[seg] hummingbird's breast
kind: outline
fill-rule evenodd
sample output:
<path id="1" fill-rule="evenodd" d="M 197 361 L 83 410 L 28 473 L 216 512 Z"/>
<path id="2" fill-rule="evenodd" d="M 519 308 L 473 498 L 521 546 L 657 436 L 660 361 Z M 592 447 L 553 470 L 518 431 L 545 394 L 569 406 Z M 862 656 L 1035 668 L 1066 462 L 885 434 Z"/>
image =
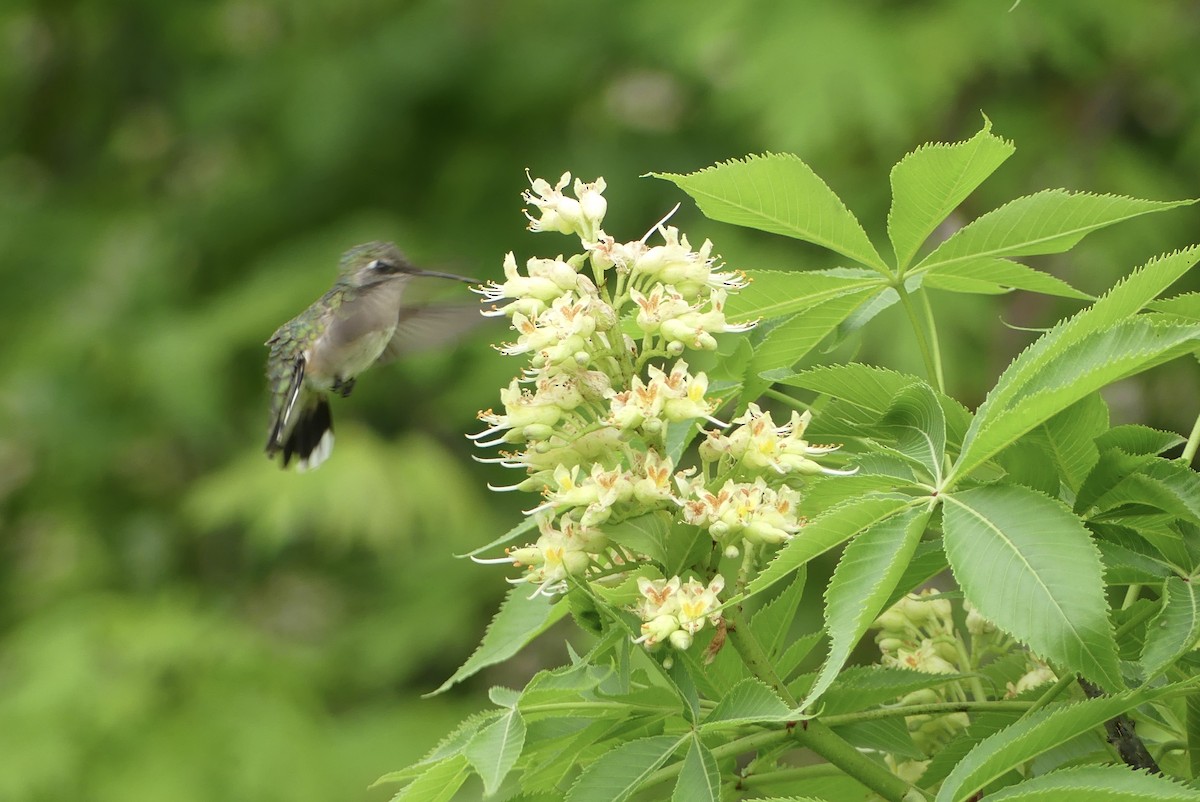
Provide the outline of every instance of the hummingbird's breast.
<path id="1" fill-rule="evenodd" d="M 321 335 L 314 341 L 307 354 L 306 378 L 316 389 L 327 390 L 337 381 L 351 379 L 375 363 L 386 348 L 396 329 L 403 282 L 397 281 L 384 284 L 341 304 Z"/>

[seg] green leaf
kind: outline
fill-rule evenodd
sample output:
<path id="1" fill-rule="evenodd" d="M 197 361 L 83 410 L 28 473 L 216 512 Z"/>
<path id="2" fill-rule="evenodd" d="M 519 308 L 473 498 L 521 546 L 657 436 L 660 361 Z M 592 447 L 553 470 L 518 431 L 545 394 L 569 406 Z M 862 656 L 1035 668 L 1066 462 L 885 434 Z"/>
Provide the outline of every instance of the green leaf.
<path id="1" fill-rule="evenodd" d="M 1104 539 L 1097 539 L 1097 545 L 1101 553 L 1106 583 L 1111 584 L 1154 583 L 1160 582 L 1172 574 L 1172 568 L 1158 557 L 1139 550 L 1135 550 L 1122 543 L 1117 543 Z M 1100 531 L 1107 532 L 1108 528 L 1101 528 Z"/>
<path id="2" fill-rule="evenodd" d="M 1016 199 L 978 218 L 954 234 L 917 265 L 915 271 L 936 271 L 986 258 L 1059 253 L 1070 249 L 1089 233 L 1104 227 L 1145 214 L 1192 204 L 1192 200 L 1161 202 L 1119 196 L 1069 192 L 1063 189 L 1050 189 Z"/>
<path id="3" fill-rule="evenodd" d="M 932 388 L 926 382 L 915 382 L 896 393 L 880 422 L 880 427 L 892 435 L 895 443 L 895 450 L 924 468 L 937 484 L 941 479 L 946 443 L 946 425 L 944 413 Z"/>
<path id="4" fill-rule="evenodd" d="M 850 314 L 872 294 L 873 290 L 868 289 L 842 295 L 823 302 L 795 316 L 772 329 L 755 349 L 748 376 L 757 377 L 766 371 L 791 367 L 831 334 Z M 748 395 L 755 397 L 760 394 L 751 389 Z M 762 383 L 762 389 L 769 385 L 769 380 Z M 747 386 L 753 388 L 753 383 L 747 379 Z"/>
<path id="5" fill-rule="evenodd" d="M 983 128 L 969 140 L 952 144 L 938 143 L 927 144 L 908 154 L 891 169 L 890 180 L 892 191 L 892 204 L 888 216 L 888 231 L 901 271 L 908 266 L 918 250 L 928 237 L 968 195 L 993 173 L 1015 150 L 1013 144 L 992 134 L 990 121 L 985 116 Z"/>
<path id="6" fill-rule="evenodd" d="M 944 495 L 944 549 L 955 576 L 966 595 L 982 615 L 1050 661 L 1077 672 L 1110 691 L 1123 687 L 1114 638 L 1109 625 L 1100 557 L 1083 524 L 1062 503 L 1020 486 L 996 484 Z"/>
<path id="7" fill-rule="evenodd" d="M 1098 515 L 1125 505 L 1157 508 L 1177 518 L 1200 525 L 1200 475 L 1184 464 L 1156 457 L 1132 458 L 1138 461 L 1136 468 L 1108 487 L 1102 495 L 1093 499 L 1087 508 L 1089 515 Z"/>
<path id="8" fill-rule="evenodd" d="M 391 802 L 449 802 L 466 780 L 469 774 L 467 767 L 467 759 L 461 755 L 455 755 L 431 766 L 393 797 Z"/>
<path id="9" fill-rule="evenodd" d="M 825 271 L 790 271 L 746 270 L 749 285 L 728 298 L 725 308 L 726 318 L 734 324 L 761 319 L 766 320 L 796 314 L 849 293 L 859 293 L 871 289 L 878 289 L 881 279 L 879 275 L 870 271 L 837 269 Z"/>
<path id="10" fill-rule="evenodd" d="M 1092 334 L 1058 354 L 1057 358 L 1045 361 L 1038 375 L 1025 382 L 1019 391 L 1010 394 L 1009 404 L 1002 412 L 986 404 L 981 407 L 959 459 L 951 472 L 955 478 L 967 475 L 1019 437 L 1087 395 L 1107 385 L 1146 370 L 1195 349 L 1200 342 L 1200 324 L 1156 324 L 1144 319 L 1134 318 Z"/>
<path id="11" fill-rule="evenodd" d="M 1146 682 L 1171 667 L 1179 657 L 1195 648 L 1200 638 L 1200 592 L 1195 583 L 1173 575 L 1165 581 L 1163 593 L 1163 606 L 1160 612 L 1148 626 L 1141 662 Z"/>
<path id="12" fill-rule="evenodd" d="M 795 616 L 799 612 L 801 599 L 805 588 L 807 571 L 801 567 L 790 585 L 775 598 L 766 604 L 753 615 L 750 622 L 751 629 L 768 656 L 774 658 L 779 654 L 782 645 L 788 638 Z"/>
<path id="13" fill-rule="evenodd" d="M 750 583 L 747 596 L 761 592 L 811 560 L 883 520 L 890 517 L 910 503 L 911 499 L 899 496 L 865 496 L 830 509 L 811 521 L 780 550 L 768 566 Z"/>
<path id="14" fill-rule="evenodd" d="M 619 523 L 604 526 L 604 532 L 610 540 L 637 553 L 645 554 L 660 563 L 666 563 L 668 559 L 668 534 L 671 530 L 671 515 L 662 511 L 655 511 L 624 520 Z"/>
<path id="15" fill-rule="evenodd" d="M 622 744 L 598 758 L 584 770 L 566 796 L 564 802 L 622 802 L 630 797 L 650 775 L 666 762 L 673 753 L 687 738 L 660 735 L 642 738 Z"/>
<path id="16" fill-rule="evenodd" d="M 858 363 L 822 366 L 796 373 L 785 371 L 772 372 L 769 377 L 777 383 L 802 388 L 843 400 L 863 410 L 861 424 L 872 424 L 885 414 L 894 399 L 904 388 L 923 380 L 912 375 Z M 939 393 L 935 393 L 945 417 L 947 442 L 955 445 L 961 442 L 972 419 L 970 412 L 956 400 Z M 821 432 L 822 416 L 817 416 L 809 431 Z"/>
<path id="17" fill-rule="evenodd" d="M 487 629 L 479 646 L 461 667 L 437 689 L 425 696 L 437 695 L 488 666 L 502 662 L 517 653 L 522 648 L 567 613 L 567 604 L 553 604 L 551 600 L 540 594 L 530 597 L 530 586 L 520 585 L 511 590 Z"/>
<path id="18" fill-rule="evenodd" d="M 1101 451 L 1117 449 L 1132 455 L 1153 455 L 1160 454 L 1170 448 L 1181 445 L 1185 442 L 1184 438 L 1173 432 L 1166 432 L 1136 424 L 1126 424 L 1112 427 L 1098 436 L 1096 440 L 1096 446 Z"/>
<path id="19" fill-rule="evenodd" d="M 455 556 L 461 558 L 475 557 L 507 544 L 524 534 L 536 528 L 536 519 L 532 517 L 527 517 L 502 535 L 486 544 L 475 549 L 465 554 Z"/>
<path id="20" fill-rule="evenodd" d="M 1200 292 L 1183 293 L 1168 299 L 1155 301 L 1148 306 L 1155 311 L 1176 315 L 1189 320 L 1200 322 Z"/>
<path id="21" fill-rule="evenodd" d="M 1040 429 L 1049 450 L 1053 455 L 1063 482 L 1074 491 L 1078 491 L 1088 473 L 1095 465 L 1099 457 L 1099 451 L 1093 440 L 1107 429 L 1109 421 L 1107 404 L 1097 392 L 1085 397 L 1047 420 Z"/>
<path id="22" fill-rule="evenodd" d="M 760 680 L 752 677 L 743 680 L 733 687 L 717 704 L 704 720 L 702 726 L 707 728 L 711 725 L 719 724 L 725 727 L 735 724 L 743 724 L 784 721 L 794 716 L 790 709 L 775 692 Z"/>
<path id="23" fill-rule="evenodd" d="M 833 191 L 800 158 L 787 154 L 769 154 L 730 161 L 687 175 L 654 172 L 655 177 L 673 182 L 692 197 L 705 215 L 711 219 L 780 234 L 816 244 L 841 254 L 861 264 L 886 273 L 887 268 L 858 221 Z"/>
<path id="24" fill-rule="evenodd" d="M 1091 296 L 1074 288 L 1063 280 L 1020 263 L 1005 259 L 986 257 L 945 265 L 933 271 L 921 274 L 924 286 L 928 288 L 968 294 L 1001 294 L 1013 289 L 1020 289 L 1056 296 L 1084 300 L 1093 300 Z"/>
<path id="25" fill-rule="evenodd" d="M 911 558 L 928 522 L 929 512 L 924 509 L 909 509 L 891 517 L 883 519 L 864 531 L 848 544 L 826 590 L 825 627 L 831 638 L 830 652 L 814 684 L 801 706 L 805 710 L 814 703 L 836 678 L 856 644 L 882 610 Z"/>
<path id="26" fill-rule="evenodd" d="M 524 745 L 526 732 L 525 723 L 517 709 L 511 709 L 507 714 L 479 732 L 465 748 L 464 755 L 483 781 L 485 795 L 490 796 L 497 790 L 520 756 Z"/>
<path id="27" fill-rule="evenodd" d="M 1060 323 L 1033 343 L 1009 365 L 977 411 L 965 438 L 963 453 L 951 473 L 951 480 L 974 469 L 994 453 L 976 445 L 975 439 L 999 419 L 1012 417 L 1013 400 L 1032 382 L 1037 381 L 1048 364 L 1071 350 L 1075 344 L 1100 331 L 1126 321 L 1193 266 L 1200 257 L 1200 246 L 1193 247 L 1155 258 L 1125 278 L 1093 305 Z M 1076 395 L 1081 398 L 1088 393 L 1089 389 Z M 1073 402 L 1068 400 L 1060 409 Z"/>
<path id="28" fill-rule="evenodd" d="M 1091 802 L 1151 802 L 1194 801 L 1200 798 L 1200 793 L 1177 781 L 1115 765 L 1090 765 L 1067 768 L 1035 777 L 987 795 L 988 802 L 1062 802 L 1073 797 Z"/>
<path id="29" fill-rule="evenodd" d="M 690 745 L 671 798 L 671 802 L 720 802 L 720 774 L 716 760 L 712 753 L 694 732 L 690 740 Z"/>
<path id="30" fill-rule="evenodd" d="M 1160 695 L 1164 691 L 1143 688 L 1133 692 L 1096 698 L 1052 710 L 1043 708 L 977 744 L 946 778 L 935 802 L 963 802 L 996 778 L 1060 744 L 1103 725 L 1108 720 Z"/>
<path id="31" fill-rule="evenodd" d="M 959 675 L 937 675 L 905 669 L 871 665 L 850 667 L 843 670 L 822 697 L 821 711 L 824 716 L 857 712 L 889 702 L 893 702 L 899 697 L 917 690 L 941 686 L 956 679 Z"/>
<path id="32" fill-rule="evenodd" d="M 465 719 L 449 734 L 441 739 L 438 744 L 415 763 L 399 770 L 386 773 L 375 781 L 371 787 L 410 780 L 422 774 L 431 766 L 451 757 L 458 756 L 482 726 L 497 719 L 507 711 L 500 710 L 488 710 L 473 714 Z"/>
<path id="33" fill-rule="evenodd" d="M 888 753 L 899 759 L 925 759 L 926 755 L 914 742 L 902 717 L 859 721 L 830 728 L 857 749 Z"/>

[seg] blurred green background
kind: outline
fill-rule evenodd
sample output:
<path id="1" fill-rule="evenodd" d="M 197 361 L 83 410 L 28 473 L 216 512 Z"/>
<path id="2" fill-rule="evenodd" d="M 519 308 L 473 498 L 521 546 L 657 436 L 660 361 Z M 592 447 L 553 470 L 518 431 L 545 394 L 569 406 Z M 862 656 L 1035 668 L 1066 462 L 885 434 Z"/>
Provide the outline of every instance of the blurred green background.
<path id="1" fill-rule="evenodd" d="M 365 786 L 424 751 L 463 714 L 479 707 L 487 683 L 526 676 L 539 659 L 562 660 L 561 643 L 436 700 L 419 700 L 468 655 L 504 588 L 503 572 L 452 558 L 515 524 L 521 500 L 487 494 L 483 484 L 510 478 L 470 461 L 464 434 L 518 366 L 485 346 L 499 331 L 369 374 L 349 400 L 335 402 L 339 441 L 331 462 L 309 476 L 281 472 L 265 459 L 264 339 L 328 287 L 340 252 L 361 240 L 394 238 L 421 264 L 496 278 L 503 254 L 554 256 L 572 243 L 523 231 L 524 168 L 553 180 L 563 171 L 609 180 L 609 233 L 633 240 L 683 197 L 668 184 L 637 177 L 652 170 L 688 171 L 754 151 L 795 151 L 829 181 L 882 243 L 890 166 L 920 142 L 970 137 L 985 112 L 1018 152 L 965 206 L 964 220 L 1025 192 L 1059 186 L 1164 199 L 1200 196 L 1200 7 L 1192 2 L 1001 1 L 633 3 L 333 0 L 200 2 L 8 0 L 0 11 L 0 318 L 0 800 L 232 802 L 385 799 L 389 791 Z M 1077 306 L 1027 295 L 961 299 L 939 309 L 952 391 L 974 405 L 1006 360 L 1032 336 L 1002 325 L 1044 326 Z M 1092 236 L 1072 254 L 1036 263 L 1094 293 L 1152 255 L 1200 240 L 1200 211 L 1189 207 Z M 1200 383 L 1193 363 L 1168 367 L 1110 394 L 1115 416 L 1187 432 Z M 674 220 L 697 240 L 709 235 L 731 267 L 833 267 L 824 252 L 704 221 L 688 202 Z M 866 330 L 857 358 L 921 372 L 902 321 L 888 312 Z"/>

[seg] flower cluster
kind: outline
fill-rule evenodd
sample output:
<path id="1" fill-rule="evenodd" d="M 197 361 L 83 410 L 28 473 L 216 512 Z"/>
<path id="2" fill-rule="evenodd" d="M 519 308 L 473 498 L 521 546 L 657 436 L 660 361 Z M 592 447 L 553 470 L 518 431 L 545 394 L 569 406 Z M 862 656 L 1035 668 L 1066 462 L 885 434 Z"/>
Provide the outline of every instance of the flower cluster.
<path id="1" fill-rule="evenodd" d="M 694 635 L 703 627 L 706 619 L 715 626 L 720 622 L 718 595 L 724 588 L 724 578 L 718 573 L 707 586 L 693 578 L 681 583 L 680 578 L 652 580 L 642 577 L 638 578 L 638 588 L 642 598 L 637 610 L 643 622 L 641 629 L 642 635 L 634 641 L 650 647 L 665 641 L 682 650 L 690 647 Z"/>
<path id="2" fill-rule="evenodd" d="M 500 392 L 501 409 L 478 414 L 487 428 L 471 436 L 478 445 L 507 448 L 487 461 L 524 472 L 519 482 L 495 489 L 540 493 L 541 499 L 525 513 L 536 517 L 541 537 L 534 543 L 508 550 L 502 560 L 527 569 L 521 579 L 546 594 L 567 591 L 573 582 L 617 582 L 634 572 L 642 595 L 642 644 L 687 648 L 706 619 L 717 623 L 724 580 L 717 574 L 706 584 L 676 576 L 657 579 L 650 557 L 622 542 L 611 527 L 652 512 L 670 518 L 672 527 L 702 527 L 727 554 L 736 554 L 740 545 L 776 545 L 796 535 L 804 523 L 796 511 L 800 493 L 786 481 L 806 474 L 837 473 L 813 461 L 837 447 L 811 445 L 802 438 L 809 416 L 796 414 L 780 427 L 755 404 L 731 426 L 714 416 L 724 400 L 711 392 L 708 375 L 689 366 L 688 352 L 716 351 L 721 335 L 748 332 L 756 323 L 728 312 L 729 298 L 748 283 L 743 273 L 720 270 L 707 240 L 697 248 L 664 218 L 639 240 L 621 243 L 604 231 L 605 180 L 584 183 L 565 173 L 556 184 L 532 177 L 524 196 L 531 231 L 563 233 L 578 239 L 579 253 L 527 260 L 522 270 L 513 254 L 505 256 L 502 279 L 475 289 L 484 297 L 485 315 L 508 317 L 515 335 L 497 350 L 527 360 L 519 376 Z M 701 469 L 676 466 L 680 449 L 669 446 L 668 429 L 685 441 L 705 422 L 714 426 L 700 447 Z"/>
<path id="3" fill-rule="evenodd" d="M 947 675 L 946 684 L 910 692 L 899 700 L 903 706 L 966 701 L 968 697 L 963 687 L 964 677 L 978 674 L 980 667 L 989 660 L 1009 654 L 1015 646 L 1012 640 L 978 612 L 969 601 L 964 600 L 966 640 L 955 628 L 950 601 L 928 589 L 918 594 L 909 594 L 877 618 L 873 625 L 880 630 L 874 639 L 882 652 L 881 664 L 927 673 Z M 908 715 L 906 723 L 913 740 L 927 755 L 931 755 L 962 732 L 971 723 L 966 713 Z M 1051 669 L 1026 652 L 1026 672 L 1015 682 L 1007 682 L 1007 697 L 1056 679 Z M 889 767 L 901 777 L 919 777 L 929 761 L 896 761 L 889 756 Z M 975 696 L 980 699 L 982 688 L 977 685 Z"/>

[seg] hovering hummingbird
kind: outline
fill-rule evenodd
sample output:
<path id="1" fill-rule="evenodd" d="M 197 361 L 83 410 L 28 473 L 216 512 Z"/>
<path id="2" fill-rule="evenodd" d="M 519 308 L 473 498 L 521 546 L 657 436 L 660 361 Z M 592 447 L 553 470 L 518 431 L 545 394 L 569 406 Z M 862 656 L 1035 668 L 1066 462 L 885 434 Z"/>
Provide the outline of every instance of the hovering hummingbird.
<path id="1" fill-rule="evenodd" d="M 412 265 L 392 242 L 371 242 L 349 249 L 340 260 L 338 277 L 331 288 L 310 307 L 277 330 L 265 344 L 270 348 L 266 372 L 271 394 L 271 426 L 265 452 L 272 458 L 282 451 L 282 468 L 295 458 L 301 472 L 317 467 L 330 455 L 334 441 L 328 393 L 333 392 L 345 397 L 353 390 L 358 374 L 377 363 L 411 350 L 417 340 L 449 339 L 449 328 L 466 329 L 464 307 L 404 306 L 400 303 L 411 278 L 426 276 L 479 284 L 478 280 L 447 273 L 421 270 Z"/>

